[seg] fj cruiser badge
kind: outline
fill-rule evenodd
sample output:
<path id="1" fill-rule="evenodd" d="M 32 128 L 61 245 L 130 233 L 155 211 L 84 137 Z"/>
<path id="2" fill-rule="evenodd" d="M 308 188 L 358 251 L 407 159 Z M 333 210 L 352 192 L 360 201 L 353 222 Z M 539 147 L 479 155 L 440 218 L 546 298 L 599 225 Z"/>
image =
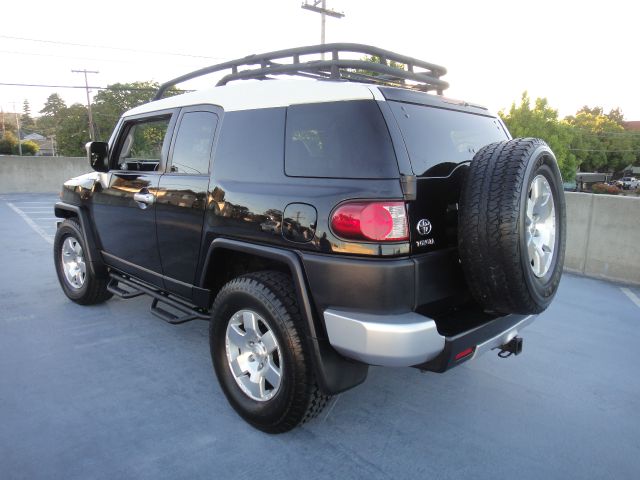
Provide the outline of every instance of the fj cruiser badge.
<path id="1" fill-rule="evenodd" d="M 417 229 L 418 233 L 424 236 L 429 234 L 432 230 L 432 226 L 429 220 L 427 219 L 421 219 L 417 224 Z"/>

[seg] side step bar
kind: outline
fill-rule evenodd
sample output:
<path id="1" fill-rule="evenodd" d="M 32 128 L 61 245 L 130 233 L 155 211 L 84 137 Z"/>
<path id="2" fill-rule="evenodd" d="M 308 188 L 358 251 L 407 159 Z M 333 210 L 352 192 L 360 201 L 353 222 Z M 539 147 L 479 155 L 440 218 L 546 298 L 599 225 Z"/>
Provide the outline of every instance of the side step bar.
<path id="1" fill-rule="evenodd" d="M 121 298 L 126 299 L 133 298 L 145 294 L 151 296 L 153 299 L 150 309 L 151 313 L 165 321 L 171 324 L 180 324 L 195 320 L 209 320 L 209 316 L 205 311 L 194 306 L 184 301 L 175 298 L 171 298 L 168 294 L 160 290 L 152 288 L 130 278 L 118 273 L 110 272 L 110 280 L 107 287 L 108 291 Z M 160 303 L 171 308 L 175 313 L 159 306 Z M 123 284 L 126 288 L 122 289 Z"/>

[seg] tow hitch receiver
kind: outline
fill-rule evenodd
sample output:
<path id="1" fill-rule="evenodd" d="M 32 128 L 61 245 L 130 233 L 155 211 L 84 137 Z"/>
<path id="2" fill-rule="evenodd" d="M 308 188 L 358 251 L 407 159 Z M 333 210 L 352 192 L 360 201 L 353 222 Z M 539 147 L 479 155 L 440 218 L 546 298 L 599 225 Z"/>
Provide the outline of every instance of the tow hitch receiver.
<path id="1" fill-rule="evenodd" d="M 501 349 L 497 355 L 501 358 L 507 358 L 513 354 L 518 356 L 522 352 L 523 340 L 521 337 L 516 336 L 506 343 L 497 348 Z"/>

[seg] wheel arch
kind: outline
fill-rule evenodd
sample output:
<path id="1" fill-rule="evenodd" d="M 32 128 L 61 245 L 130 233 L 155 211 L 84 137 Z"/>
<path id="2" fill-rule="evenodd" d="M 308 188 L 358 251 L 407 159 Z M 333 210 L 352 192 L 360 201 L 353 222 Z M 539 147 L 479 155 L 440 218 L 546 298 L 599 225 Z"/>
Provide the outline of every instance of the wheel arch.
<path id="1" fill-rule="evenodd" d="M 108 274 L 106 267 L 103 260 L 97 240 L 90 223 L 89 216 L 85 209 L 79 206 L 61 202 L 57 202 L 54 207 L 54 213 L 57 218 L 67 219 L 70 218 L 76 218 L 80 225 L 84 242 L 87 247 L 87 255 L 91 271 L 99 278 L 107 278 Z"/>
<path id="2" fill-rule="evenodd" d="M 358 385 L 366 379 L 369 366 L 342 357 L 330 346 L 326 337 L 324 326 L 314 313 L 304 270 L 299 257 L 294 251 L 254 244 L 226 238 L 215 238 L 208 248 L 200 278 L 199 287 L 211 290 L 213 299 L 225 282 L 240 274 L 263 270 L 279 270 L 290 275 L 294 286 L 304 324 L 303 329 L 307 346 L 311 353 L 312 362 L 320 388 L 326 393 L 332 395 L 342 392 Z M 249 268 L 241 268 L 234 271 L 227 268 L 237 258 L 252 259 Z M 217 276 L 216 272 L 225 272 Z"/>

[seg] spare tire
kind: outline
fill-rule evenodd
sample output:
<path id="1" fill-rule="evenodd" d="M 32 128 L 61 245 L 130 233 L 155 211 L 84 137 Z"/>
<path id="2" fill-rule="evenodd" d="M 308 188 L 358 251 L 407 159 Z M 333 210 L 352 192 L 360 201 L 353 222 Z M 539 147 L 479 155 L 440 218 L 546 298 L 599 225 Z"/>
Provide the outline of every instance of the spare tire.
<path id="1" fill-rule="evenodd" d="M 566 239 L 566 215 L 562 180 L 554 154 L 543 140 L 534 138 L 518 138 L 487 145 L 477 152 L 471 163 L 463 186 L 459 203 L 458 240 L 460 260 L 471 294 L 486 311 L 501 313 L 535 314 L 544 311 L 555 296 L 563 270 Z"/>

